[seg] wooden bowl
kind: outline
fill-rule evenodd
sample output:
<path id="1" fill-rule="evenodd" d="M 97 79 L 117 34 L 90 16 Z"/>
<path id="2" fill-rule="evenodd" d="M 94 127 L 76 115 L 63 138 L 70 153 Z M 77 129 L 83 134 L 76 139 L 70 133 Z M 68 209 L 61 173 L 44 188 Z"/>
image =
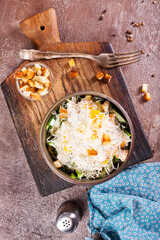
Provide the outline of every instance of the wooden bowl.
<path id="1" fill-rule="evenodd" d="M 95 185 L 107 181 L 115 176 L 124 169 L 127 164 L 127 162 L 129 162 L 132 155 L 135 137 L 134 130 L 132 123 L 128 115 L 121 105 L 111 98 L 101 93 L 99 93 L 92 91 L 84 91 L 80 92 L 77 92 L 66 96 L 61 99 L 54 104 L 43 119 L 40 130 L 40 139 L 39 137 L 40 144 L 40 148 L 45 161 L 53 172 L 61 178 L 68 182 L 75 184 L 84 185 Z M 129 125 L 131 132 L 131 144 L 130 149 L 128 155 L 126 159 L 117 170 L 113 170 L 109 176 L 107 175 L 101 178 L 97 179 L 84 179 L 80 180 L 76 179 L 72 179 L 70 175 L 69 175 L 61 169 L 58 169 L 54 167 L 52 158 L 51 157 L 47 149 L 46 144 L 46 125 L 48 121 L 51 116 L 52 112 L 57 110 L 62 104 L 65 100 L 71 97 L 79 96 L 83 96 L 85 95 L 91 95 L 103 98 L 111 102 L 112 103 L 122 112 L 126 119 Z"/>

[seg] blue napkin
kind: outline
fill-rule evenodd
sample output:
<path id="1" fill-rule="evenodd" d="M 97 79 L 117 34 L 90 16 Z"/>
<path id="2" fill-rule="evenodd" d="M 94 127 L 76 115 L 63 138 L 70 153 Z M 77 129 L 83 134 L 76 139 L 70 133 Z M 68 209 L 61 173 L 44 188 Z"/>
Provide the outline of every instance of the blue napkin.
<path id="1" fill-rule="evenodd" d="M 159 176 L 160 170 L 160 163 L 147 163 L 143 164 L 135 165 L 122 172 L 112 179 L 102 184 L 92 187 L 88 192 L 88 203 L 90 214 L 90 218 L 88 225 L 92 235 L 99 232 L 102 238 L 106 240 L 123 240 L 127 239 L 132 240 L 155 240 L 160 239 L 160 183 L 159 185 L 160 180 Z M 89 240 L 90 238 L 85 238 Z"/>

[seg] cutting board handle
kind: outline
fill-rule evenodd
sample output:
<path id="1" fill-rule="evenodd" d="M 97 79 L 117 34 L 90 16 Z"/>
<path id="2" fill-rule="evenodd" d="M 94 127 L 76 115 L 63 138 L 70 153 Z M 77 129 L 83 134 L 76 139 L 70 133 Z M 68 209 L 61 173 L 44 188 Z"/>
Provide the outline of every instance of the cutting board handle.
<path id="1" fill-rule="evenodd" d="M 43 12 L 37 14 L 31 17 L 24 20 L 25 21 L 20 22 L 20 26 L 24 32 L 31 41 L 38 49 L 46 46 L 49 44 L 55 43 L 56 42 L 60 42 L 58 27 L 57 22 L 56 14 L 55 9 L 51 8 Z"/>

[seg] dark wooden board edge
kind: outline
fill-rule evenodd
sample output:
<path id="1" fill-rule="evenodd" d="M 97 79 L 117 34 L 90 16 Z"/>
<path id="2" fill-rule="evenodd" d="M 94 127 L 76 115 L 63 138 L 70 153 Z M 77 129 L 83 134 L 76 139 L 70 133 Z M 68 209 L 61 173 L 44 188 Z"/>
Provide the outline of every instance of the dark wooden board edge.
<path id="1" fill-rule="evenodd" d="M 127 167 L 136 163 L 143 161 L 152 157 L 152 152 L 149 144 L 147 139 L 145 135 L 141 124 L 139 119 L 132 101 L 131 96 L 128 90 L 124 77 L 120 68 L 116 68 L 118 69 L 114 69 L 116 76 L 120 79 L 123 84 L 121 85 L 125 86 L 125 91 L 128 95 L 128 97 L 127 99 L 132 106 L 133 108 L 136 119 L 136 123 L 134 124 L 133 122 L 133 124 L 135 128 L 135 132 L 138 130 L 136 126 L 139 126 L 141 130 L 141 137 L 143 137 L 145 141 L 145 144 L 147 148 L 147 152 L 145 148 L 145 156 L 143 156 L 143 159 L 137 155 L 144 155 L 143 149 L 142 150 L 142 151 L 138 153 L 135 151 L 133 152 L 133 156 L 127 166 Z M 51 176 L 53 173 L 49 171 L 48 172 L 48 176 L 45 176 L 44 181 L 44 183 L 42 179 L 37 178 L 34 170 L 31 164 L 30 163 L 30 157 L 25 149 L 25 148 L 21 139 L 19 135 L 19 138 L 21 142 L 23 148 L 28 162 L 30 166 L 32 174 L 38 188 L 39 192 L 41 196 L 46 196 L 54 192 L 60 191 L 58 190 L 60 189 L 53 189 L 51 188 L 47 189 L 44 186 L 46 178 L 50 179 L 53 176 Z M 8 90 L 7 84 L 5 84 L 6 82 L 4 81 L 1 85 L 2 91 L 3 93 L 12 118 L 13 119 L 14 119 L 10 108 L 8 94 L 10 94 L 10 92 Z M 102 42 L 99 42 L 103 51 L 106 52 L 106 48 L 110 48 L 110 52 L 114 52 L 113 51 L 111 44 Z M 62 190 L 69 187 L 73 186 L 73 185 L 60 179 L 58 180 L 61 182 L 61 186 L 62 186 L 60 190 Z M 17 131 L 16 123 L 13 120 L 15 126 Z"/>
<path id="2" fill-rule="evenodd" d="M 50 179 L 53 179 L 54 182 L 53 175 L 55 175 L 50 169 L 44 161 L 45 167 L 48 168 L 48 173 L 46 177 L 46 174 L 44 179 L 42 179 L 42 174 L 39 178 L 38 173 L 39 172 L 35 171 L 35 170 L 31 163 L 32 160 L 35 160 L 33 159 L 31 159 L 31 157 L 29 153 L 24 145 L 20 135 L 19 136 L 18 131 L 16 123 L 14 120 L 14 119 L 10 106 L 10 98 L 8 98 L 10 91 L 8 91 L 8 87 L 5 80 L 1 84 L 1 88 L 3 93 L 10 113 L 15 127 L 20 141 L 26 157 L 28 163 L 31 170 L 32 175 L 35 182 L 38 190 L 41 196 L 44 197 L 52 193 L 58 192 L 59 191 L 73 186 L 73 184 L 67 182 L 56 176 L 58 180 L 57 184 L 57 188 L 54 186 L 53 190 L 50 186 L 49 189 L 45 186 L 45 182 L 47 178 L 48 180 L 49 178 L 48 183 Z M 61 185 L 61 189 L 58 188 L 59 184 Z M 9 74 L 8 79 L 10 76 Z"/>
<path id="3" fill-rule="evenodd" d="M 120 88 L 120 92 L 123 92 L 123 95 L 127 98 L 125 99 L 127 103 L 128 104 L 124 104 L 123 101 L 124 99 L 119 96 L 119 97 L 118 101 L 116 98 L 117 97 L 115 92 L 113 88 L 116 88 L 116 84 L 109 89 L 112 93 L 112 97 L 121 104 L 126 111 L 129 115 L 132 120 L 133 125 L 134 127 L 136 139 L 135 140 L 135 145 L 133 151 L 133 155 L 127 165 L 127 167 L 139 162 L 144 161 L 152 157 L 153 157 L 152 151 L 147 138 L 145 134 L 141 123 L 139 118 L 132 100 L 131 95 L 129 91 L 123 74 L 121 68 L 116 68 L 110 70 L 113 75 L 115 74 L 117 79 L 119 80 Z M 110 52 L 110 53 L 114 52 L 111 43 L 99 42 L 101 46 L 103 52 Z M 141 148 L 138 147 L 139 143 L 141 143 Z M 141 139 L 143 139 L 143 142 L 141 142 Z"/>
<path id="4" fill-rule="evenodd" d="M 131 95 L 128 89 L 125 78 L 121 69 L 122 68 L 115 68 L 115 71 L 118 79 L 120 79 L 120 82 L 124 84 L 126 93 L 127 93 L 130 98 L 129 100 L 127 97 L 127 101 L 129 101 L 129 105 L 132 105 L 132 112 L 136 119 L 136 123 L 134 122 L 132 122 L 134 126 L 135 134 L 136 132 L 139 137 L 139 129 L 136 127 L 138 126 L 140 127 L 141 133 L 141 137 L 143 137 L 145 141 L 145 145 L 147 149 L 147 152 L 146 149 L 142 149 L 142 151 L 145 151 L 145 157 L 141 160 L 138 161 L 138 157 L 136 161 L 136 152 L 133 152 L 133 156 L 132 156 L 130 161 L 128 162 L 127 167 L 128 167 L 139 162 L 144 161 L 153 157 L 152 151 L 149 143 L 144 131 L 143 127 L 141 123 L 135 107 L 132 100 Z M 111 52 L 115 52 L 114 51 L 111 44 L 109 43 L 108 42 L 110 49 L 111 47 Z M 127 114 L 129 109 L 127 109 L 126 108 Z M 144 152 L 143 153 L 144 155 Z"/>

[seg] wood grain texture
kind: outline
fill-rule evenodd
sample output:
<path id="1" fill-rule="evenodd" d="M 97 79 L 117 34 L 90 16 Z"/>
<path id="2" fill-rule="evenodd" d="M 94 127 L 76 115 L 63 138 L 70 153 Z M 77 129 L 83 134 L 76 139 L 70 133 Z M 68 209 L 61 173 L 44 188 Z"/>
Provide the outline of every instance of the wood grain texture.
<path id="1" fill-rule="evenodd" d="M 52 8 L 37 14 L 30 18 L 26 19 L 20 23 L 20 26 L 21 28 L 34 45 L 38 48 L 42 47 L 40 46 L 45 46 L 48 44 L 56 42 L 60 42 L 59 33 L 57 23 L 56 13 L 54 9 Z"/>
<path id="2" fill-rule="evenodd" d="M 68 63 L 68 59 L 54 59 L 42 61 L 51 68 L 54 76 L 54 81 L 53 88 L 50 94 L 44 98 L 43 102 L 25 100 L 17 91 L 13 72 L 2 84 L 2 89 L 13 119 L 16 128 L 34 178 L 41 196 L 45 196 L 68 187 L 72 186 L 72 185 L 60 179 L 49 169 L 41 155 L 38 142 L 39 140 L 39 129 L 43 118 L 49 109 L 55 102 L 57 100 L 70 93 L 86 90 L 91 90 L 103 93 L 113 98 L 122 105 L 125 110 L 126 110 L 132 121 L 134 126 L 136 139 L 133 155 L 129 164 L 131 165 L 137 162 L 145 160 L 152 157 L 151 149 L 145 136 L 137 115 L 132 101 L 120 68 L 107 70 L 99 66 L 96 62 L 86 59 L 75 59 L 76 64 L 79 74 L 77 78 L 72 80 L 69 77 L 70 68 Z M 101 42 L 88 42 L 84 43 L 61 43 L 51 44 L 46 47 L 40 48 L 43 50 L 50 50 L 59 52 L 79 52 L 93 54 L 99 54 L 103 52 L 113 52 L 112 48 L 109 43 Z M 112 81 L 108 84 L 105 82 L 95 80 L 95 74 L 100 70 L 109 74 L 112 76 Z M 26 63 L 25 61 L 16 71 L 20 70 Z"/>
<path id="3" fill-rule="evenodd" d="M 160 111 L 159 107 L 160 97 L 160 86 L 159 81 L 160 77 L 159 58 L 158 54 L 160 33 L 159 29 L 160 13 L 160 1 L 153 5 L 151 1 L 135 1 L 121 0 L 117 1 L 113 0 L 105 0 L 97 1 L 89 0 L 85 1 L 79 0 L 18 0 L 14 1 L 10 0 L 6 0 L 2 2 L 0 10 L 0 20 L 1 24 L 0 33 L 1 48 L 0 69 L 0 82 L 4 81 L 23 61 L 18 57 L 18 50 L 26 48 L 28 49 L 33 48 L 32 44 L 19 27 L 19 22 L 25 19 L 49 8 L 54 7 L 56 11 L 60 36 L 61 41 L 70 42 L 105 41 L 110 42 L 116 52 L 145 49 L 146 53 L 143 57 L 143 60 L 136 64 L 125 66 L 122 69 L 125 79 L 135 107 L 144 129 L 146 135 L 154 151 L 154 156 L 146 162 L 160 161 Z M 81 240 L 87 237 L 91 237 L 86 227 L 89 218 L 89 214 L 87 206 L 87 195 L 84 191 L 84 187 L 79 186 L 75 186 L 43 198 L 39 194 L 30 172 L 26 158 L 21 147 L 4 98 L 3 92 L 0 90 L 0 160 L 0 174 L 1 178 L 0 193 L 1 198 L 0 202 L 1 224 L 0 238 L 7 240 L 31 240 L 35 239 L 56 240 Z M 66 200 L 76 200 L 83 210 L 83 217 L 79 224 L 78 228 L 71 234 L 66 234 L 62 233 L 50 223 L 55 218 L 58 207 Z M 138 89 L 144 83 L 148 83 L 149 91 L 151 93 L 152 101 L 146 103 L 141 100 L 143 96 Z M 129 30 L 133 31 L 133 42 L 126 42 L 125 32 Z M 129 24 L 133 21 L 146 23 L 144 27 L 134 28 Z M 98 20 L 101 14 L 105 8 L 107 13 L 102 21 Z M 153 79 L 150 74 L 156 74 Z M 151 56 L 147 57 L 147 53 L 151 53 Z M 115 33 L 115 37 L 111 36 Z"/>

